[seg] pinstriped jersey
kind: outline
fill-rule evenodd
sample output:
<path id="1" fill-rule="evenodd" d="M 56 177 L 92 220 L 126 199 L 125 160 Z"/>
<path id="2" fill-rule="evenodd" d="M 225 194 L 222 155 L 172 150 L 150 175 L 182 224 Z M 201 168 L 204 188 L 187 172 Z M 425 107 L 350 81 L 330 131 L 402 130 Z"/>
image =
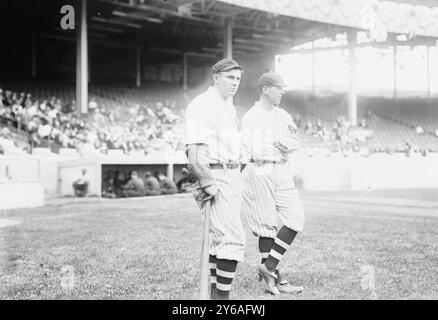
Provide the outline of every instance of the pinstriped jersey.
<path id="1" fill-rule="evenodd" d="M 235 108 L 231 99 L 224 100 L 214 87 L 210 87 L 207 91 L 199 95 L 191 101 L 186 110 L 186 144 L 206 144 L 208 147 L 210 162 L 219 162 L 226 163 L 230 161 L 238 163 L 240 155 L 239 134 L 237 127 L 238 122 Z"/>
<path id="2" fill-rule="evenodd" d="M 242 162 L 247 163 L 249 159 L 271 161 L 281 161 L 281 153 L 274 145 L 274 143 L 280 143 L 287 148 L 288 152 L 292 152 L 299 147 L 299 142 L 296 134 L 297 128 L 290 114 L 281 108 L 274 106 L 267 108 L 256 101 L 254 106 L 243 116 L 242 123 L 241 134 Z"/>

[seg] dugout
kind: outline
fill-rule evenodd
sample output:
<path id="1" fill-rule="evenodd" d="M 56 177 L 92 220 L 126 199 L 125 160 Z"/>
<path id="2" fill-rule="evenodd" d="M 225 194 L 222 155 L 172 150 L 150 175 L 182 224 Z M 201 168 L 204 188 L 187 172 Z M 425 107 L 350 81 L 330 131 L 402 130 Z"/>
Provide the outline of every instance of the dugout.
<path id="1" fill-rule="evenodd" d="M 74 196 L 74 191 L 72 185 L 74 181 L 80 177 L 83 169 L 87 169 L 86 178 L 89 182 L 88 195 L 100 197 L 102 188 L 102 182 L 109 171 L 115 172 L 116 171 L 123 172 L 127 178 L 130 171 L 137 171 L 140 177 L 143 177 L 146 171 L 150 171 L 154 175 L 156 171 L 162 173 L 178 182 L 182 177 L 181 169 L 185 166 L 185 162 L 181 154 L 176 154 L 171 158 L 165 157 L 159 153 L 152 154 L 147 156 L 143 155 L 126 155 L 121 152 L 112 153 L 108 155 L 90 156 L 67 160 L 59 161 L 57 177 L 53 175 L 52 179 L 58 179 L 57 184 L 57 195 L 62 196 Z"/>

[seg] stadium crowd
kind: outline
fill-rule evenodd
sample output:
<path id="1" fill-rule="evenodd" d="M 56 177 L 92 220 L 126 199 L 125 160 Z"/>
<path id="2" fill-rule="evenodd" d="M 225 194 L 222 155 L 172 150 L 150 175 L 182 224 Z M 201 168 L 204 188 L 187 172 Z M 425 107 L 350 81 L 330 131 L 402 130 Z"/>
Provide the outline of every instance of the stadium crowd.
<path id="1" fill-rule="evenodd" d="M 64 101 L 54 96 L 44 99 L 34 99 L 31 93 L 14 92 L 0 88 L 0 123 L 5 126 L 0 135 L 0 153 L 4 153 L 4 149 L 16 140 L 21 133 L 28 141 L 25 150 L 31 153 L 33 147 L 45 147 L 53 145 L 63 148 L 75 148 L 80 155 L 106 153 L 110 150 L 118 149 L 127 154 L 134 152 L 142 152 L 146 154 L 154 150 L 183 150 L 183 108 L 177 108 L 175 101 L 170 100 L 147 102 L 141 105 L 134 103 L 127 108 L 121 104 L 110 108 L 106 106 L 95 97 L 90 98 L 87 115 L 80 114 L 77 110 L 75 100 Z M 314 121 L 302 118 L 295 112 L 294 120 L 303 138 L 303 144 L 307 150 L 313 150 L 315 143 L 322 145 L 330 152 L 340 152 L 346 156 L 352 153 L 359 153 L 364 156 L 374 153 L 388 153 L 403 152 L 408 156 L 415 152 L 425 155 L 433 150 L 414 146 L 408 141 L 404 141 L 403 147 L 398 147 L 378 145 L 370 146 L 366 143 L 375 136 L 375 130 L 371 129 L 368 123 L 375 115 L 369 109 L 356 127 L 352 125 L 341 115 L 332 123 L 318 118 Z M 418 125 L 415 129 L 416 135 L 424 135 L 424 129 Z M 438 138 L 438 127 L 434 134 Z"/>
<path id="2" fill-rule="evenodd" d="M 178 129 L 182 123 L 182 118 L 172 101 L 149 103 L 144 105 L 134 104 L 127 110 L 121 106 L 110 110 L 103 105 L 99 105 L 95 98 L 91 98 L 88 105 L 89 111 L 85 116 L 78 114 L 74 100 L 66 103 L 55 97 L 41 100 L 33 99 L 30 93 L 6 91 L 0 88 L 0 120 L 2 124 L 17 129 L 18 133 L 22 132 L 28 135 L 30 148 L 51 144 L 56 144 L 63 148 L 76 148 L 80 154 L 99 152 L 105 153 L 110 149 L 119 149 L 126 153 L 133 151 L 147 151 L 153 148 L 162 149 L 167 145 L 174 150 L 181 148 L 180 137 Z"/>
<path id="3" fill-rule="evenodd" d="M 365 116 L 359 120 L 358 126 L 352 126 L 350 122 L 345 119 L 345 116 L 338 116 L 331 126 L 320 119 L 313 121 L 309 119 L 303 120 L 299 114 L 295 114 L 293 118 L 294 122 L 304 135 L 301 136 L 305 139 L 309 137 L 314 139 L 314 141 L 322 143 L 328 154 L 339 152 L 345 156 L 352 154 L 357 153 L 363 156 L 368 156 L 374 153 L 383 153 L 387 154 L 402 153 L 409 157 L 416 153 L 426 156 L 430 152 L 438 152 L 438 148 L 433 149 L 419 145 L 415 145 L 408 140 L 404 140 L 398 147 L 368 144 L 367 142 L 371 142 L 375 136 L 375 129 L 371 129 L 368 121 L 375 120 L 377 116 L 370 111 L 372 110 L 367 110 Z M 415 129 L 416 136 L 425 135 L 425 131 L 418 125 Z M 313 142 L 306 145 L 308 155 L 313 155 Z M 407 127 L 406 130 L 412 130 Z"/>
<path id="4" fill-rule="evenodd" d="M 367 148 L 362 146 L 367 140 L 373 137 L 374 131 L 368 127 L 366 119 L 364 118 L 360 120 L 359 126 L 354 127 L 346 120 L 344 116 L 340 116 L 332 123 L 331 127 L 318 118 L 315 122 L 309 119 L 304 121 L 298 113 L 293 118 L 296 125 L 304 135 L 324 144 L 331 152 L 341 152 L 345 154 L 350 151 L 353 152 L 358 152 L 366 150 L 367 154 L 372 151 Z"/>

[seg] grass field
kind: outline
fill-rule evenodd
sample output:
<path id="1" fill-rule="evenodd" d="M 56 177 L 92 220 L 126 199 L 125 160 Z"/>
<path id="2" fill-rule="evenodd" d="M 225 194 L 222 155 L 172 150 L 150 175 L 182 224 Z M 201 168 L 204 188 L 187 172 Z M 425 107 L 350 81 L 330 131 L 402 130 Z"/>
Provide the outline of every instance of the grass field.
<path id="1" fill-rule="evenodd" d="M 111 200 L 93 198 L 81 199 L 51 199 L 41 208 L 0 212 L 0 221 L 4 222 L 0 230 L 0 299 L 196 299 L 201 238 L 201 215 L 189 194 L 177 196 Z M 297 295 L 282 295 L 280 299 L 438 299 L 438 190 L 393 191 L 301 193 L 306 214 L 305 231 L 297 237 L 281 265 L 284 274 L 293 282 L 304 286 L 306 291 Z M 273 299 L 263 292 L 262 284 L 256 281 L 256 268 L 259 262 L 256 237 L 252 236 L 243 217 L 247 238 L 247 249 L 244 262 L 239 265 L 232 293 L 233 299 Z M 71 266 L 74 271 L 74 285 L 70 290 L 62 285 L 61 268 Z M 362 268 L 374 270 L 374 283 L 372 273 L 363 273 Z"/>

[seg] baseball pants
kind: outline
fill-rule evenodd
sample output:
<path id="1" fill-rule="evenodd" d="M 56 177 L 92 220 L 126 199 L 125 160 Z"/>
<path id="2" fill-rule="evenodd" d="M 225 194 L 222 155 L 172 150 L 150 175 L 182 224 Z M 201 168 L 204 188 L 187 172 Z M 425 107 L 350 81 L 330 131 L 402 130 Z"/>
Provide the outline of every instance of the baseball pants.
<path id="1" fill-rule="evenodd" d="M 213 178 L 214 177 L 219 191 L 214 200 L 211 206 L 210 218 L 211 217 L 209 233 L 210 250 L 209 254 L 215 256 L 219 259 L 236 260 L 240 262 L 243 261 L 244 253 L 246 245 L 245 235 L 240 215 L 242 199 L 242 182 L 240 170 L 237 168 L 235 169 L 215 169 L 211 170 Z"/>
<path id="2" fill-rule="evenodd" d="M 255 235 L 261 237 L 275 238 L 279 229 L 283 225 L 293 230 L 298 232 L 302 231 L 305 219 L 303 207 L 293 180 L 293 172 L 290 168 L 290 164 L 276 164 L 272 163 L 262 164 L 249 163 L 243 172 L 243 180 L 244 186 L 242 206 L 242 210 L 246 216 L 250 227 Z"/>

